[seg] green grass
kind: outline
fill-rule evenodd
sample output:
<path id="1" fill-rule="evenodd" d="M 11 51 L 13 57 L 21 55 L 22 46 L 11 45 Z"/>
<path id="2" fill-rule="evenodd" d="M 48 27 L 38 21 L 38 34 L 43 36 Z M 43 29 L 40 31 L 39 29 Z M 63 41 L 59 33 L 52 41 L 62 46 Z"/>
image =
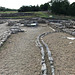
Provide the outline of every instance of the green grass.
<path id="1" fill-rule="evenodd" d="M 36 16 L 18 16 L 16 17 L 2 17 L 4 18 L 8 18 L 6 19 L 10 18 L 14 19 L 19 18 L 32 18 Z"/>
<path id="2" fill-rule="evenodd" d="M 19 11 L 3 11 L 5 12 L 1 11 L 0 12 L 1 13 L 17 13 Z"/>
<path id="3" fill-rule="evenodd" d="M 43 18 L 48 18 L 49 16 L 47 12 L 43 12 L 39 11 L 41 12 L 35 12 L 35 16 Z"/>
<path id="4" fill-rule="evenodd" d="M 45 18 L 49 18 L 60 19 L 75 19 L 75 16 L 69 16 L 61 15 L 57 15 L 47 12 L 35 12 L 36 16 Z M 52 17 L 49 16 L 52 15 Z"/>
<path id="5" fill-rule="evenodd" d="M 59 15 L 52 14 L 53 17 L 51 18 L 58 19 L 75 19 L 75 16 L 71 16 Z"/>
<path id="6" fill-rule="evenodd" d="M 35 15 L 27 16 L 19 16 L 15 17 L 17 16 L 13 17 L 3 17 L 6 18 L 28 18 L 39 17 L 48 18 L 50 16 L 46 13 L 48 12 L 43 12 L 39 11 L 41 12 L 22 12 L 25 13 L 33 13 Z M 17 11 L 7 11 L 5 12 L 0 12 L 1 13 L 17 13 Z"/>
<path id="7" fill-rule="evenodd" d="M 39 11 L 37 12 L 22 12 L 25 13 L 33 13 L 35 15 L 27 16 L 19 16 L 15 17 L 17 16 L 13 17 L 3 17 L 6 18 L 31 18 L 35 17 L 48 18 L 61 19 L 75 19 L 75 15 L 74 17 L 70 16 L 58 15 L 52 14 L 46 11 Z M 6 11 L 4 12 L 0 12 L 1 13 L 18 13 L 18 11 Z M 51 15 L 52 15 L 52 17 L 48 17 Z"/>

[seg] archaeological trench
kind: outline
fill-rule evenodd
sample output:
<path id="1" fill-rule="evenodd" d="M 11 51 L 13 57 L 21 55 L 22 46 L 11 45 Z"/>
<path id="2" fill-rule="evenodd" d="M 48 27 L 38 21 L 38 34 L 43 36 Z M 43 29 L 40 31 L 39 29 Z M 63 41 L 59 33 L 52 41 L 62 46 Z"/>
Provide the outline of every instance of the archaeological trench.
<path id="1" fill-rule="evenodd" d="M 52 19 L 34 18 L 30 18 L 28 19 L 0 19 L 0 75 L 75 75 L 75 21 L 73 20 L 58 20 Z"/>

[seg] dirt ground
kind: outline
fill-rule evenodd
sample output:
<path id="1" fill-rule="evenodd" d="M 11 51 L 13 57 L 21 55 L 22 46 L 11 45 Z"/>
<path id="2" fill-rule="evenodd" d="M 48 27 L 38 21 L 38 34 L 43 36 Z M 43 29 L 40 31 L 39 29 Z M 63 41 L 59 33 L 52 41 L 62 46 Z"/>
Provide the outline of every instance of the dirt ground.
<path id="1" fill-rule="evenodd" d="M 9 38 L 0 49 L 0 75 L 40 75 L 41 73 L 41 55 L 40 50 L 37 45 L 36 42 L 36 40 L 37 36 L 45 32 L 50 32 L 55 31 L 55 30 L 45 24 L 42 24 L 37 27 L 20 27 L 26 32 L 21 32 L 17 34 L 12 34 Z M 52 56 L 54 60 L 55 71 L 55 75 L 75 75 L 75 40 L 71 40 L 66 37 L 74 37 L 68 34 L 59 32 L 60 33 L 56 32 L 58 33 L 53 33 L 48 35 L 43 38 L 43 39 L 48 45 L 52 53 Z M 0 27 L 0 35 L 6 30 L 8 29 L 7 24 L 6 22 L 5 24 L 1 24 Z"/>
<path id="2" fill-rule="evenodd" d="M 7 29 L 8 31 L 7 23 L 8 25 L 7 21 L 6 23 L 0 24 L 0 37 Z"/>
<path id="3" fill-rule="evenodd" d="M 48 45 L 52 53 L 52 54 L 54 61 L 55 71 L 55 75 L 75 75 L 75 40 L 68 39 L 68 37 L 74 37 L 68 34 L 59 32 L 60 33 L 56 33 L 50 34 L 44 37 L 43 39 Z"/>
<path id="4" fill-rule="evenodd" d="M 11 35 L 11 37 L 7 40 L 3 46 L 3 47 L 0 48 L 1 52 L 0 50 L 0 75 L 40 75 L 41 73 L 41 57 L 40 50 L 36 44 L 36 39 L 38 35 L 44 33 L 42 32 L 52 31 L 46 24 L 44 25 L 42 24 L 38 27 L 33 28 L 35 27 L 22 27 L 23 30 L 25 30 L 25 32 Z"/>

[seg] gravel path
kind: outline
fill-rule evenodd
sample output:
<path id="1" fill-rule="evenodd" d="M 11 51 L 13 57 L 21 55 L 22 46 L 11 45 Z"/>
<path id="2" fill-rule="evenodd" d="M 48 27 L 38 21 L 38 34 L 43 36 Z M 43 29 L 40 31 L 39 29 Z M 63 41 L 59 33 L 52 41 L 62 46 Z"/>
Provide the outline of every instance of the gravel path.
<path id="1" fill-rule="evenodd" d="M 52 53 L 52 56 L 54 60 L 55 71 L 55 75 L 75 75 L 75 40 L 71 40 L 66 38 L 69 37 L 74 37 L 68 34 L 59 32 L 60 33 L 56 33 L 50 34 L 46 36 L 45 36 L 43 40 L 47 43 Z"/>
<path id="2" fill-rule="evenodd" d="M 0 48 L 1 52 L 0 50 L 0 75 L 40 75 L 41 71 L 41 62 L 40 64 L 41 60 L 41 57 L 40 50 L 36 45 L 36 39 L 38 35 L 43 33 L 44 32 L 49 31 L 47 30 L 52 31 L 49 27 L 46 26 L 48 25 L 40 25 L 40 26 L 35 28 L 31 27 L 32 28 L 28 27 L 28 28 L 26 27 L 22 28 L 26 31 L 25 32 L 11 35 L 11 36 L 3 46 L 3 47 Z"/>

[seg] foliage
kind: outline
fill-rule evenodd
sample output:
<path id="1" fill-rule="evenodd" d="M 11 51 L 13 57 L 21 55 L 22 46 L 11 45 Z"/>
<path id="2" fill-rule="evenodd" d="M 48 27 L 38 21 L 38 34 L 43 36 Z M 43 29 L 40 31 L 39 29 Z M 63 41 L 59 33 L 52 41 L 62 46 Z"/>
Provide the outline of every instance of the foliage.
<path id="1" fill-rule="evenodd" d="M 49 17 L 48 12 L 46 12 L 42 11 L 44 12 L 40 11 L 38 12 L 36 12 L 34 13 L 36 17 L 48 18 Z"/>
<path id="2" fill-rule="evenodd" d="M 23 6 L 19 8 L 18 12 L 24 12 L 35 11 L 39 11 L 40 10 L 38 5 L 36 6 Z"/>
<path id="3" fill-rule="evenodd" d="M 0 7 L 0 11 L 4 11 L 2 12 L 9 11 L 18 11 L 15 9 L 11 9 L 3 7 Z"/>
<path id="4" fill-rule="evenodd" d="M 28 6 L 23 6 L 18 9 L 18 13 L 19 12 L 31 12 L 44 11 L 49 11 L 53 13 L 53 14 L 60 15 L 64 15 L 69 16 L 67 15 L 71 16 L 75 16 L 75 3 L 74 1 L 71 5 L 68 0 L 51 0 L 51 1 L 44 4 L 39 5 L 41 6 L 36 5 L 38 6 L 30 6 L 32 5 Z M 0 7 L 0 12 L 1 14 L 3 10 L 3 13 L 6 13 L 6 11 L 17 11 L 16 9 L 11 9 L 3 7 Z M 44 15 L 43 14 L 43 16 L 44 16 Z"/>
<path id="5" fill-rule="evenodd" d="M 62 1 L 64 0 L 60 1 L 62 0 L 58 1 L 60 0 L 56 1 L 58 0 L 54 1 L 52 4 L 52 7 L 51 8 L 53 13 L 58 14 L 62 14 L 67 15 L 68 12 L 67 12 L 69 8 L 69 2 L 66 0 Z"/>
<path id="6" fill-rule="evenodd" d="M 46 4 L 43 4 L 39 6 L 38 5 L 36 6 L 23 6 L 19 8 L 18 12 L 23 12 L 36 11 L 46 11 L 50 9 L 50 7 L 49 3 L 44 3 Z"/>
<path id="7" fill-rule="evenodd" d="M 75 16 L 75 2 L 71 4 L 70 4 L 68 0 L 51 0 L 52 7 L 51 5 L 51 7 L 52 13 L 60 15 L 60 14 L 65 15 Z"/>
<path id="8" fill-rule="evenodd" d="M 69 15 L 74 16 L 75 16 L 75 2 L 71 4 L 69 8 Z"/>
<path id="9" fill-rule="evenodd" d="M 16 11 L 0 11 L 0 15 L 1 13 L 5 14 L 6 12 L 6 14 L 13 13 L 19 13 Z"/>
<path id="10" fill-rule="evenodd" d="M 50 10 L 50 7 L 49 3 L 47 3 L 40 5 L 40 7 L 41 11 L 45 11 Z"/>

